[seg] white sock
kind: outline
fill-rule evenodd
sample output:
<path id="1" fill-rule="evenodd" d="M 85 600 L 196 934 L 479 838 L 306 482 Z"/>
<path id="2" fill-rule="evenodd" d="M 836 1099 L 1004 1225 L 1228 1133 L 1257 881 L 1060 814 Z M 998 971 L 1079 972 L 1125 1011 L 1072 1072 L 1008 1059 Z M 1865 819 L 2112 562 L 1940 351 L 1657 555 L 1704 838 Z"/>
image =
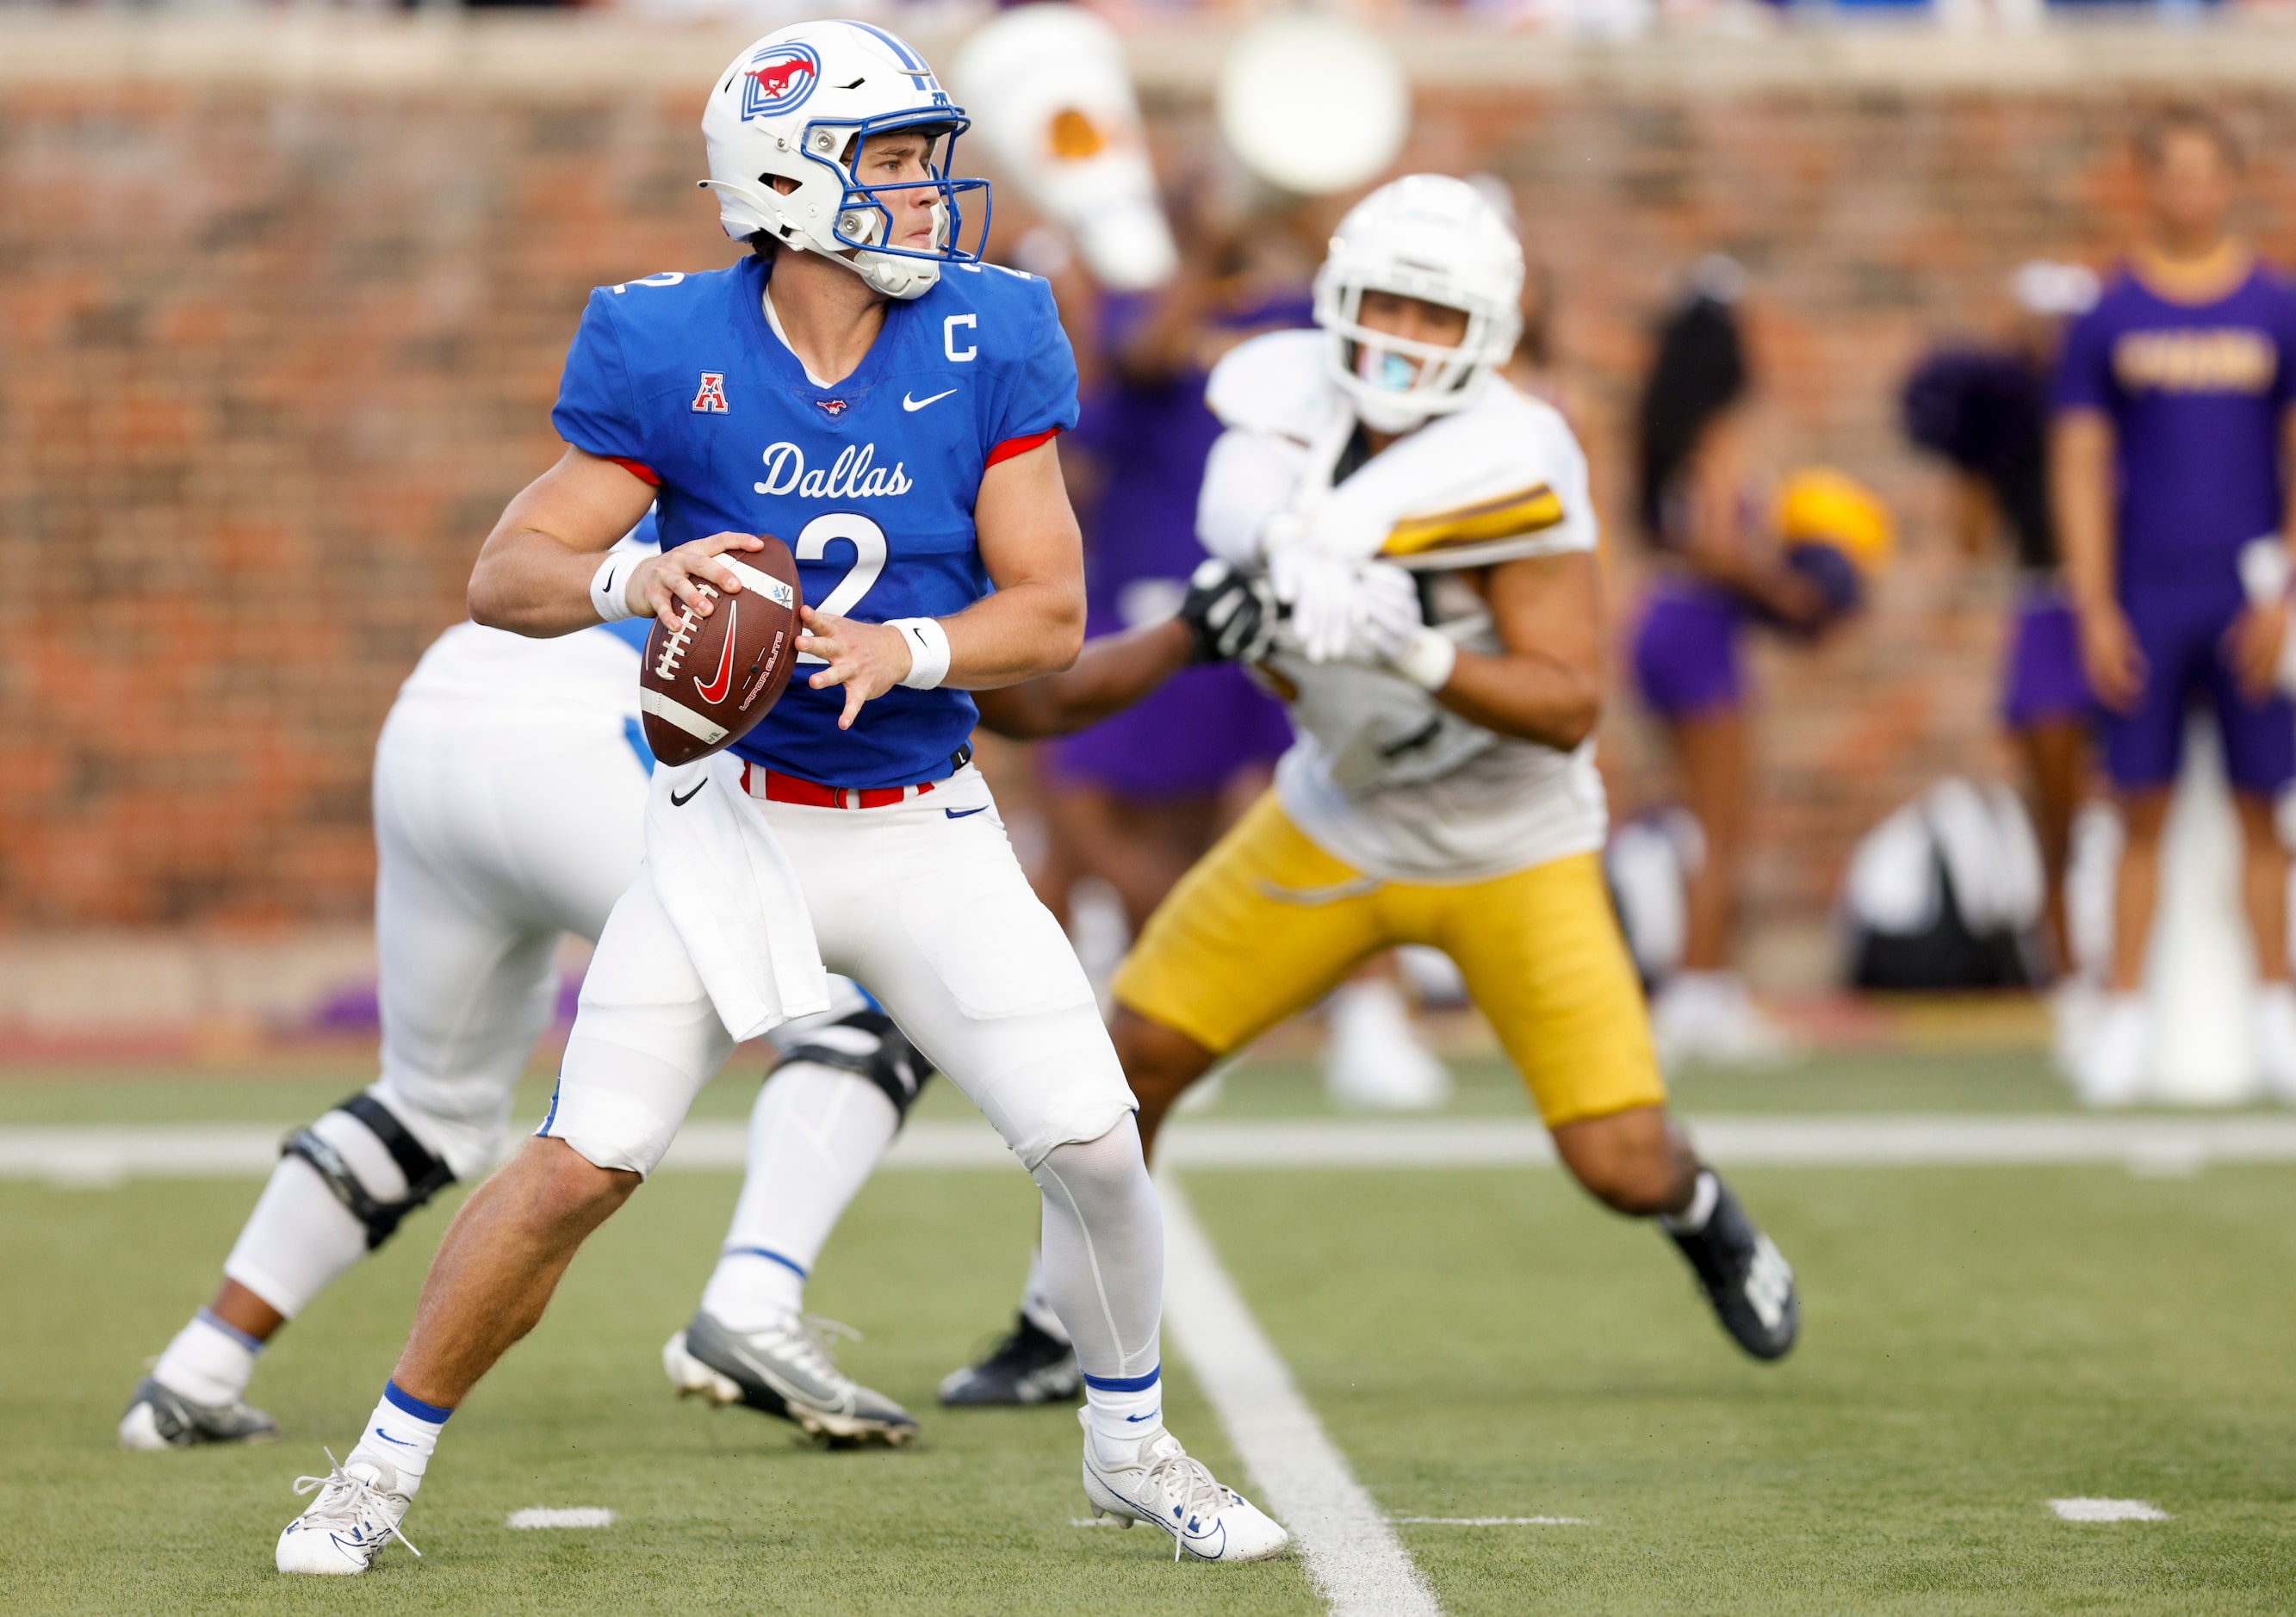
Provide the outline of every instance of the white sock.
<path id="1" fill-rule="evenodd" d="M 1085 1376 L 1089 1426 L 1097 1450 L 1106 1458 L 1116 1461 L 1127 1453 L 1117 1445 L 1134 1444 L 1161 1431 L 1160 1405 L 1160 1366 L 1142 1377 L 1108 1383 L 1089 1376 Z"/>
<path id="2" fill-rule="evenodd" d="M 381 1459 L 396 1469 L 398 1483 L 397 1491 L 410 1496 L 417 1492 L 444 1425 L 453 1411 L 429 1405 L 406 1394 L 389 1380 L 383 1394 L 352 1452 Z"/>
<path id="3" fill-rule="evenodd" d="M 1699 1172 L 1691 1204 L 1680 1213 L 1660 1215 L 1660 1221 L 1667 1228 L 1678 1233 L 1694 1233 L 1703 1229 L 1711 1218 L 1718 1200 L 1719 1191 L 1718 1180 L 1711 1171 L 1702 1168 Z"/>
<path id="4" fill-rule="evenodd" d="M 328 1285 L 367 1254 L 365 1228 L 336 1197 L 316 1170 L 299 1156 L 284 1156 L 275 1165 L 268 1182 L 224 1264 L 225 1276 L 248 1288 L 287 1319 L 292 1319 Z M 332 1112 L 313 1126 L 371 1188 L 380 1184 L 386 1196 L 404 1194 L 405 1177 L 363 1124 Z M 382 1172 L 366 1160 L 371 1153 L 381 1153 Z M 354 1159 L 352 1153 L 363 1142 L 366 1150 Z"/>
<path id="5" fill-rule="evenodd" d="M 1061 1343 L 1069 1344 L 1072 1340 L 1053 1307 L 1045 1282 L 1042 1249 L 1040 1245 L 1032 1250 L 1029 1266 L 1020 1306 L 1020 1313 L 1029 1324 Z"/>
<path id="6" fill-rule="evenodd" d="M 729 1330 L 758 1330 L 802 1307 L 804 1283 L 830 1233 L 893 1139 L 901 1119 L 890 1099 L 873 1083 L 849 1072 L 810 1062 L 795 1062 L 778 1069 L 763 1086 L 752 1111 L 746 1178 L 718 1266 L 705 1289 L 701 1305 Z"/>
<path id="7" fill-rule="evenodd" d="M 152 1376 L 168 1389 L 194 1404 L 227 1407 L 239 1401 L 253 1373 L 263 1343 L 227 1324 L 203 1307 L 175 1337 L 156 1364 Z"/>

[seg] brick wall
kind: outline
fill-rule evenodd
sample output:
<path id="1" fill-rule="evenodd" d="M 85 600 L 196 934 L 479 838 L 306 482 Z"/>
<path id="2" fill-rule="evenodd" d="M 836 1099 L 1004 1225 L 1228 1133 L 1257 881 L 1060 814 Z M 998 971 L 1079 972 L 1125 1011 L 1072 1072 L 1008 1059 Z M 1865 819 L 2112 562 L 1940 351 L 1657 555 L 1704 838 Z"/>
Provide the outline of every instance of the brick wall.
<path id="1" fill-rule="evenodd" d="M 263 64 L 217 47 L 180 75 L 152 57 L 115 69 L 82 32 L 0 38 L 0 914 L 12 927 L 358 919 L 368 902 L 367 768 L 373 737 L 397 683 L 430 636 L 457 617 L 471 554 L 505 498 L 555 453 L 546 415 L 564 346 L 592 284 L 730 257 L 701 194 L 693 85 L 740 42 L 618 36 L 588 22 L 549 39 L 574 70 L 490 76 L 455 59 L 387 72 Z M 1650 320 L 1684 264 L 1717 248 L 1745 262 L 1777 459 L 1830 458 L 1879 484 L 1903 513 L 1907 556 L 1867 622 L 1818 652 L 1761 651 L 1763 816 L 1751 887 L 1762 916 L 1817 914 L 1854 834 L 1941 771 L 2001 767 L 1989 721 L 2003 579 L 1954 560 L 1937 484 L 1895 441 L 1894 384 L 1926 339 L 1999 320 L 2006 271 L 2034 254 L 2105 256 L 2124 235 L 2131 197 L 2119 143 L 2131 105 L 2160 92 L 2131 47 L 2110 73 L 2004 71 L 2007 44 L 1972 48 L 1966 72 L 1899 73 L 1869 41 L 1855 62 L 1809 46 L 1710 74 L 1696 54 L 1564 59 L 1511 42 L 1521 74 L 1448 41 L 1423 87 L 1412 162 L 1496 172 L 1515 186 L 1532 251 L 1555 273 L 1562 371 L 1612 506 L 1623 477 L 1618 437 Z M 2259 82 L 2254 52 L 2177 44 L 2252 140 L 2255 232 L 2296 258 L 2286 161 L 2296 108 Z M 1200 122 L 1206 85 L 1170 36 L 1144 48 L 1160 117 Z M 1623 803 L 1661 791 L 1646 732 L 1621 698 L 1605 739 Z M 1636 586 L 1628 543 L 1612 605 L 1622 612 Z"/>

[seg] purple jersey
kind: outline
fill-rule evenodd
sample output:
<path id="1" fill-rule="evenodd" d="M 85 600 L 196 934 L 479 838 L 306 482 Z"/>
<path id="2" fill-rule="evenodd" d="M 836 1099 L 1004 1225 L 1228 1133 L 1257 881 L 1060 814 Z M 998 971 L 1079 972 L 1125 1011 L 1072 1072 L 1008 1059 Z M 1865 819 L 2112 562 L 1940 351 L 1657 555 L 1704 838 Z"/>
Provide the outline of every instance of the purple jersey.
<path id="1" fill-rule="evenodd" d="M 1086 402 L 1073 443 L 1097 460 L 1105 479 L 1096 499 L 1080 511 L 1086 535 L 1087 632 L 1095 637 L 1168 614 L 1184 593 L 1189 576 L 1207 557 L 1195 535 L 1196 504 L 1206 460 L 1222 429 L 1204 402 L 1205 373 L 1193 368 L 1161 384 L 1113 382 Z M 1094 781 L 1129 797 L 1152 797 L 1215 791 L 1241 767 L 1275 760 L 1292 742 L 1292 731 L 1281 705 L 1255 688 L 1241 668 L 1226 666 L 1185 669 L 1134 707 L 1053 746 L 1054 771 L 1067 780 Z M 1305 300 L 1278 300 L 1240 312 L 1224 323 L 1243 327 L 1306 323 L 1311 311 Z M 1146 298 L 1111 298 L 1106 323 L 1112 341 L 1154 309 Z"/>
<path id="2" fill-rule="evenodd" d="M 2279 531 L 2284 509 L 2280 466 L 2282 417 L 2296 396 L 2296 291 L 2259 265 L 2233 292 L 2210 303 L 2169 301 L 2126 270 L 2116 277 L 2095 308 L 2069 329 L 2054 388 L 2055 411 L 2095 410 L 2110 416 L 2116 431 L 2119 487 L 2118 572 L 2124 601 L 2151 592 L 2237 591 L 2237 554 L 2246 542 Z"/>

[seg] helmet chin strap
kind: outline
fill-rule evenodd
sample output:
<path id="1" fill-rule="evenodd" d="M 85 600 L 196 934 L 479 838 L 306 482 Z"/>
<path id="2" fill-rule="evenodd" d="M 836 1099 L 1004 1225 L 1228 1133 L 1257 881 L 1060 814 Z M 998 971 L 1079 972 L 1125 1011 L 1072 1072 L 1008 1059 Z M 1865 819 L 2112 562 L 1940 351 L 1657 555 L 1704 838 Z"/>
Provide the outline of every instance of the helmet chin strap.
<path id="1" fill-rule="evenodd" d="M 752 185 L 735 181 L 710 178 L 697 182 L 697 186 L 721 192 L 745 204 L 765 231 L 786 247 L 808 251 L 849 269 L 881 295 L 904 301 L 920 297 L 938 284 L 940 265 L 927 260 L 915 260 L 860 249 L 821 248 L 802 226 L 789 219 L 777 197 L 770 198 Z"/>

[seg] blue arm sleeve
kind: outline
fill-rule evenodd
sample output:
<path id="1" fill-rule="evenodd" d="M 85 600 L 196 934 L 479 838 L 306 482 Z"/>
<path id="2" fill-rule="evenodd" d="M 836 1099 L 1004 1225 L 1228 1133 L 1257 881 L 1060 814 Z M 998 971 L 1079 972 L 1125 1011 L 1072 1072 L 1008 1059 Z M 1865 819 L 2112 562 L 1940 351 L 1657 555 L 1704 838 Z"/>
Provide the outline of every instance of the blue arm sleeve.
<path id="1" fill-rule="evenodd" d="M 563 441 L 600 457 L 652 462 L 636 410 L 618 330 L 611 314 L 611 290 L 594 290 L 567 358 L 552 421 Z"/>

